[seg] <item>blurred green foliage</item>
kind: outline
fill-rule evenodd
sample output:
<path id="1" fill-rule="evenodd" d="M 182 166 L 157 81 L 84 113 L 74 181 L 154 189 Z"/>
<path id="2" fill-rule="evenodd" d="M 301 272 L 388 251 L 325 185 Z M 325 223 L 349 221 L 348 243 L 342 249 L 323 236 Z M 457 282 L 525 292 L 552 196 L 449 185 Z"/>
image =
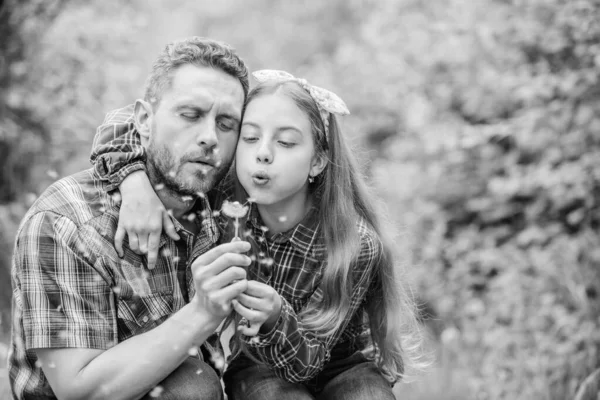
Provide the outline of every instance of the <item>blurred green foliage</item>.
<path id="1" fill-rule="evenodd" d="M 1 53 L 0 68 L 0 220 L 2 228 L 0 271 L 7 278 L 16 225 L 33 199 L 54 179 L 86 167 L 93 133 L 106 111 L 127 104 L 140 95 L 152 59 L 167 41 L 194 34 L 225 40 L 236 47 L 252 69 L 281 68 L 340 94 L 353 112 L 342 124 L 347 132 L 365 151 L 368 173 L 402 232 L 397 242 L 409 252 L 406 263 L 414 267 L 415 287 L 431 317 L 428 321 L 439 356 L 437 367 L 423 383 L 410 384 L 397 390 L 414 398 L 571 399 L 584 379 L 600 364 L 600 258 L 599 241 L 600 149 L 600 2 L 593 0 L 484 0 L 470 3 L 462 0 L 333 0 L 283 4 L 274 0 L 184 1 L 136 0 L 127 3 L 5 0 L 0 16 Z M 1 329 L 7 330 L 8 278 L 0 279 L 0 308 L 4 309 Z"/>

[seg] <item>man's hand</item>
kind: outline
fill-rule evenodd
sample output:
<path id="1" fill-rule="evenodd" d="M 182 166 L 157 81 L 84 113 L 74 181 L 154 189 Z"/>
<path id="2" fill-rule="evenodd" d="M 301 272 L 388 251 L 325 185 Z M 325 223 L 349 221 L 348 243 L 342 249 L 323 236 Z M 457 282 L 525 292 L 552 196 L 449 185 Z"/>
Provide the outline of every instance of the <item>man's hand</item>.
<path id="1" fill-rule="evenodd" d="M 249 322 L 249 326 L 239 325 L 238 329 L 241 333 L 247 336 L 255 336 L 259 331 L 264 332 L 269 332 L 274 326 L 281 312 L 282 300 L 279 294 L 270 285 L 255 281 L 248 281 L 246 292 L 240 294 L 233 302 L 234 310 Z"/>
<path id="2" fill-rule="evenodd" d="M 245 267 L 250 265 L 251 259 L 242 253 L 250 250 L 250 243 L 243 241 L 237 241 L 220 245 L 201 255 L 191 265 L 196 291 L 195 295 L 191 302 L 198 309 L 217 319 L 217 325 L 232 312 L 232 301 L 247 289 L 248 284 Z"/>
<path id="3" fill-rule="evenodd" d="M 180 240 L 169 215 L 163 204 L 156 194 L 146 174 L 142 171 L 136 171 L 126 177 L 119 187 L 122 199 L 117 230 L 115 236 L 115 247 L 120 257 L 124 257 L 123 242 L 126 234 L 129 238 L 129 248 L 138 254 L 147 254 L 147 263 L 149 270 L 155 267 L 157 259 L 162 228 L 173 240 Z"/>

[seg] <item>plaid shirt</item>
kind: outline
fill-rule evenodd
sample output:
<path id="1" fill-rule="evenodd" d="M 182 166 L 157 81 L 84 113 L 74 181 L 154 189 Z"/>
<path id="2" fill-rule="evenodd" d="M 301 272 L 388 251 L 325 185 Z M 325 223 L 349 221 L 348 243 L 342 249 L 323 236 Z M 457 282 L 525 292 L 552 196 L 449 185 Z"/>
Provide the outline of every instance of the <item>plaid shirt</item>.
<path id="1" fill-rule="evenodd" d="M 146 257 L 135 254 L 125 242 L 123 259 L 119 258 L 113 245 L 119 213 L 119 195 L 107 191 L 108 187 L 92 169 L 61 179 L 50 186 L 37 200 L 25 216 L 18 230 L 12 266 L 13 302 L 12 343 L 9 356 L 9 372 L 13 398 L 55 398 L 53 393 L 37 359 L 34 348 L 85 348 L 106 350 L 131 337 L 153 329 L 182 307 L 194 294 L 194 286 L 189 266 L 194 258 L 211 248 L 218 239 L 219 233 L 207 201 L 200 201 L 193 212 L 201 232 L 194 236 L 174 220 L 178 233 L 182 239 L 176 242 L 163 233 L 160 240 L 160 257 L 154 269 L 148 269 Z"/>
<path id="2" fill-rule="evenodd" d="M 303 309 L 312 303 L 319 303 L 324 295 L 320 283 L 326 264 L 326 249 L 319 224 L 317 211 L 314 207 L 303 221 L 289 231 L 267 238 L 257 210 L 254 206 L 246 225 L 246 233 L 253 246 L 255 261 L 249 268 L 249 278 L 268 284 L 282 296 L 282 306 L 280 315 L 270 333 L 260 333 L 255 337 L 239 336 L 258 358 L 272 368 L 277 375 L 291 382 L 304 382 L 316 377 L 329 362 L 345 358 L 354 352 L 369 349 L 369 330 L 364 307 L 377 263 L 382 252 L 382 245 L 374 231 L 361 218 L 357 225 L 361 242 L 359 257 L 352 265 L 353 286 L 350 309 L 340 329 L 334 334 L 326 338 L 318 338 L 314 332 L 306 329 L 298 316 Z M 239 359 L 231 361 L 230 368 L 237 369 L 248 363 L 247 357 L 242 354 Z"/>
<path id="3" fill-rule="evenodd" d="M 271 332 L 258 334 L 256 338 L 242 337 L 255 354 L 281 377 L 292 382 L 307 381 L 317 376 L 329 361 L 349 356 L 352 352 L 370 348 L 368 325 L 364 305 L 382 249 L 378 236 L 363 220 L 358 220 L 357 227 L 361 240 L 361 249 L 358 258 L 352 267 L 354 284 L 350 309 L 340 330 L 326 339 L 319 338 L 312 332 L 305 329 L 297 316 L 309 302 L 320 302 L 323 293 L 319 286 L 326 262 L 326 249 L 315 210 L 293 229 L 267 238 L 257 210 L 254 206 L 246 223 L 248 241 L 252 242 L 255 261 L 249 268 L 249 277 L 270 285 L 281 295 L 283 302 L 280 316 Z M 133 106 L 129 106 L 108 114 L 103 125 L 98 130 L 92 155 L 96 171 L 116 188 L 129 173 L 143 168 L 145 152 L 133 124 Z M 220 237 L 227 242 L 232 224 L 221 218 L 218 223 L 224 234 Z M 243 354 L 235 360 L 231 360 L 229 368 L 236 368 L 249 361 Z M 225 181 L 220 188 L 221 197 L 233 193 L 233 189 Z"/>

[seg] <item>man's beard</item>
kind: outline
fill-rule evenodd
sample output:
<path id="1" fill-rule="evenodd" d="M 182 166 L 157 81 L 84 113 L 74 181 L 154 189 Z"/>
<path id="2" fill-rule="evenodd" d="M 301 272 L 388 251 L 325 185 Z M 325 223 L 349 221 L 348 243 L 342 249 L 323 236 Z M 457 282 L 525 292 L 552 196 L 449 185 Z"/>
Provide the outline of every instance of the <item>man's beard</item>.
<path id="1" fill-rule="evenodd" d="M 183 155 L 177 160 L 166 146 L 157 145 L 154 141 L 150 140 L 147 149 L 147 158 L 148 172 L 151 182 L 155 187 L 164 185 L 163 190 L 167 190 L 173 195 L 182 197 L 185 196 L 191 196 L 195 198 L 213 189 L 217 183 L 221 181 L 225 176 L 230 165 L 220 162 L 212 171 L 206 174 L 199 170 L 196 175 L 195 183 L 188 182 L 181 179 L 182 172 L 186 159 L 194 159 L 193 155 Z"/>

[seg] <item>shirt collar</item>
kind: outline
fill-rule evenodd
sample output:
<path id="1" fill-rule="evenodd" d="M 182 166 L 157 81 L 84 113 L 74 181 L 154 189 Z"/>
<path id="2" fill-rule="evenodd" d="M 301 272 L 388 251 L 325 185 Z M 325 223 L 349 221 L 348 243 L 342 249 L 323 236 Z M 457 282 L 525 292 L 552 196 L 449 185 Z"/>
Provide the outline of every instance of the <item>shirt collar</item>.
<path id="1" fill-rule="evenodd" d="M 325 251 L 325 244 L 320 231 L 320 225 L 318 208 L 313 206 L 302 220 L 294 227 L 287 231 L 275 234 L 267 240 L 270 242 L 280 244 L 288 242 L 302 254 L 306 256 L 310 256 L 314 258 L 321 258 Z M 249 221 L 256 230 L 262 230 L 265 228 L 257 208 L 256 204 L 252 203 L 250 208 Z"/>
<path id="2" fill-rule="evenodd" d="M 208 199 L 204 196 L 198 199 L 192 209 L 187 215 L 186 217 L 193 216 L 195 223 L 199 226 L 200 232 L 199 234 L 206 234 L 212 243 L 216 243 L 219 237 L 219 231 Z M 176 231 L 181 233 L 181 231 L 188 232 L 176 218 L 171 217 Z M 160 239 L 159 248 L 166 244 L 169 236 L 163 232 Z"/>

